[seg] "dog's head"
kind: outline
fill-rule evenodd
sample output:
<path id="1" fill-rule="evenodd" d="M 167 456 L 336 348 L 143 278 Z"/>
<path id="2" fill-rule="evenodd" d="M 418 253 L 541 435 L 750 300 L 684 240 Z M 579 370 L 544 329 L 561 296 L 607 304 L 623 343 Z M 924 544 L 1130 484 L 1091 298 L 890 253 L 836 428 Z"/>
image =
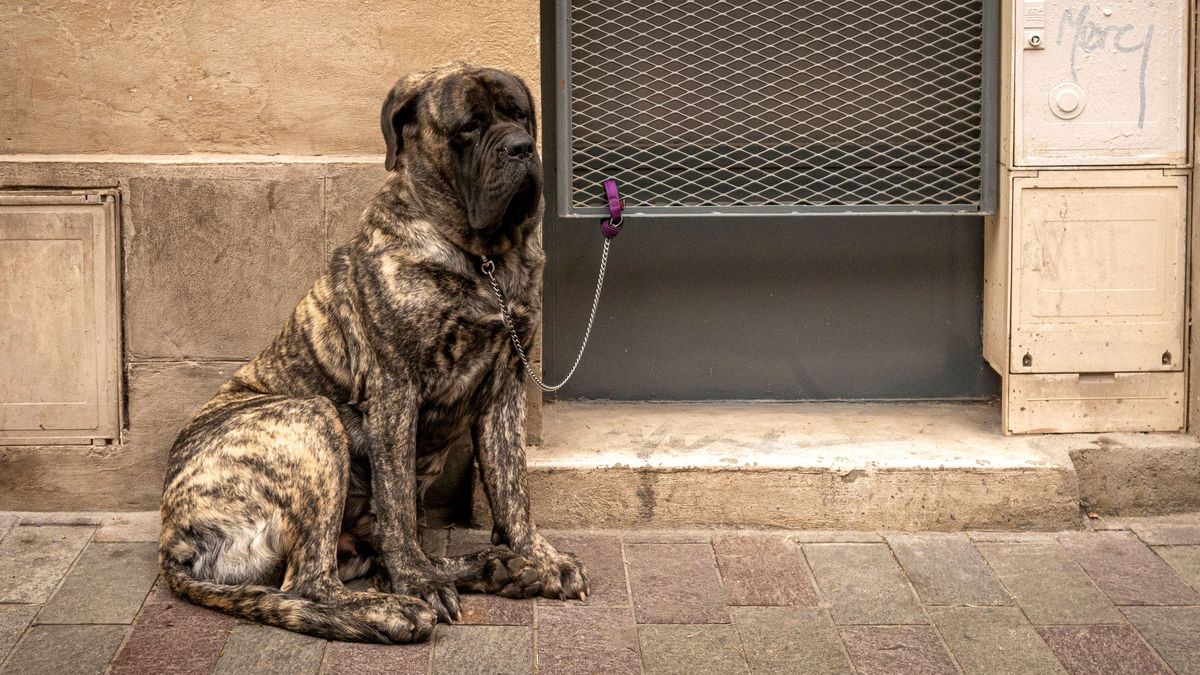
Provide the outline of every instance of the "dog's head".
<path id="1" fill-rule="evenodd" d="M 386 167 L 389 171 L 404 169 L 423 200 L 432 196 L 439 208 L 453 212 L 465 230 L 459 236 L 476 237 L 486 242 L 503 237 L 535 220 L 540 213 L 542 190 L 542 168 L 535 141 L 537 129 L 532 96 L 521 78 L 501 70 L 456 64 L 402 78 L 386 97 L 381 114 L 381 127 L 387 144 Z"/>

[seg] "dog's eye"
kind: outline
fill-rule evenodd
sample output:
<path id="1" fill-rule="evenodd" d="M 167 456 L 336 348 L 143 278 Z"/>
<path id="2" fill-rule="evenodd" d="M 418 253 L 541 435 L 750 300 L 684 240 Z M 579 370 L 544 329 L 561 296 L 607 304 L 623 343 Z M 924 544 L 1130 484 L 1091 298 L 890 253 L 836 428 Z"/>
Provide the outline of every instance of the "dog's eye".
<path id="1" fill-rule="evenodd" d="M 511 113 L 511 116 L 514 120 L 522 122 L 526 121 L 528 118 L 528 116 L 523 110 L 517 109 Z"/>
<path id="2" fill-rule="evenodd" d="M 478 131 L 481 127 L 480 123 L 476 120 L 471 120 L 460 127 L 459 134 L 468 135 Z"/>

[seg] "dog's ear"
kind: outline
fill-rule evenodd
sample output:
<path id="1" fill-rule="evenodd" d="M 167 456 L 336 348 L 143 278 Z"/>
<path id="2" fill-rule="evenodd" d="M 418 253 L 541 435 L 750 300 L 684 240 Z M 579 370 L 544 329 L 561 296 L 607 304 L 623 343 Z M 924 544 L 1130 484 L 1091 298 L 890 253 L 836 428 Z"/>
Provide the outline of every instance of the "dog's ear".
<path id="1" fill-rule="evenodd" d="M 403 133 L 405 124 L 411 122 L 415 116 L 420 86 L 410 78 L 401 78 L 392 88 L 383 104 L 381 112 L 381 128 L 386 144 L 385 168 L 389 171 L 394 171 L 404 143 Z"/>
<path id="2" fill-rule="evenodd" d="M 532 95 L 530 88 L 526 83 L 523 78 L 517 78 L 523 88 L 529 102 L 529 120 L 531 128 L 531 136 L 537 143 L 538 135 L 538 126 L 537 121 L 538 117 L 537 102 Z"/>

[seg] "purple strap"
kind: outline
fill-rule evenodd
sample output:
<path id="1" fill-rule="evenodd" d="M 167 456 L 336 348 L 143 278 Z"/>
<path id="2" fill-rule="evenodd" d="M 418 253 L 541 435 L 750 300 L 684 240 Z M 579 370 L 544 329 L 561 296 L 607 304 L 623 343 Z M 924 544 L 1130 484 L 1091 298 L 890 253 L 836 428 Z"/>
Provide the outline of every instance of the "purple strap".
<path id="1" fill-rule="evenodd" d="M 612 220 L 620 221 L 624 205 L 623 201 L 620 197 L 615 179 L 610 178 L 603 181 L 608 206 Z"/>
<path id="2" fill-rule="evenodd" d="M 606 218 L 601 221 L 602 232 L 606 238 L 613 239 L 619 234 L 623 222 L 622 215 L 624 203 L 619 194 L 616 181 L 610 178 L 603 181 L 604 188 L 610 214 L 610 218 Z"/>

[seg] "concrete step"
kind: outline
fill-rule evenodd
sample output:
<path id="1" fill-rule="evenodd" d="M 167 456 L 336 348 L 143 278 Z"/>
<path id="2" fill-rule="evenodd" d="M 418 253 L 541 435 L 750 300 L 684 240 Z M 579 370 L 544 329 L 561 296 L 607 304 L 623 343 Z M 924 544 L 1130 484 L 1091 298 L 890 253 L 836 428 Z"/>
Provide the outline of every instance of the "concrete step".
<path id="1" fill-rule="evenodd" d="M 545 405 L 544 445 L 528 448 L 529 487 L 538 524 L 550 528 L 748 527 L 927 530 L 1008 529 L 1056 530 L 1081 526 L 1081 501 L 1096 503 L 1105 476 L 1114 471 L 1105 458 L 1168 454 L 1175 458 L 1181 478 L 1172 490 L 1183 508 L 1200 506 L 1200 483 L 1194 480 L 1200 449 L 1194 437 L 1175 434 L 1045 435 L 1006 437 L 1000 431 L 1000 409 L 988 403 L 657 403 L 571 402 Z M 1072 455 L 1090 454 L 1089 484 L 1082 485 Z M 490 518 L 481 489 L 475 488 L 475 518 L 486 523 Z M 1142 479 L 1130 475 L 1127 491 Z M 1137 515 L 1114 504 L 1113 512 Z"/>

